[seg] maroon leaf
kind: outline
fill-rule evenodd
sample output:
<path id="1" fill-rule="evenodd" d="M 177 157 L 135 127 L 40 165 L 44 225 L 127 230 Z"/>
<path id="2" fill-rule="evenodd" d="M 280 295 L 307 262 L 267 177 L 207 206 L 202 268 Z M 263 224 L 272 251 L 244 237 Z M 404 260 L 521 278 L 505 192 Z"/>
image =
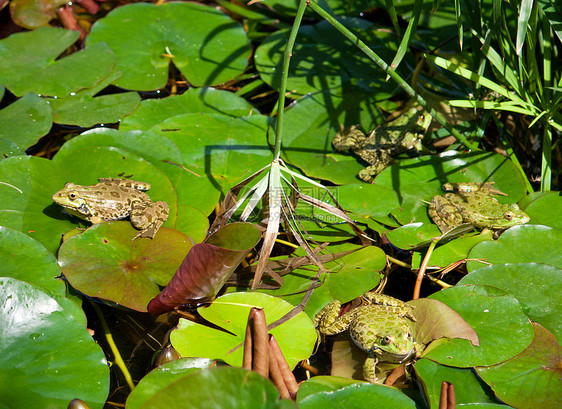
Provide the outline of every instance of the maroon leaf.
<path id="1" fill-rule="evenodd" d="M 203 242 L 192 247 L 173 277 L 163 291 L 149 303 L 148 310 L 152 315 L 159 315 L 184 304 L 204 301 L 215 296 L 242 260 L 258 242 L 262 235 L 257 227 L 249 223 L 232 223 L 220 229 L 209 237 Z"/>

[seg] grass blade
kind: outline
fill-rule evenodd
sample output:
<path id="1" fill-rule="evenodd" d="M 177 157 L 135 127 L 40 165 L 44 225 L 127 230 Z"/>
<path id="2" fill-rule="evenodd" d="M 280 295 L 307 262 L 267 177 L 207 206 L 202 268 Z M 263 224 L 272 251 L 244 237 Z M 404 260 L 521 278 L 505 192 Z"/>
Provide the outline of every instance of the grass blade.
<path id="1" fill-rule="evenodd" d="M 410 43 L 412 39 L 416 32 L 420 17 L 422 9 L 423 4 L 423 0 L 415 0 L 412 16 L 409 22 L 408 26 L 400 44 L 396 54 L 391 64 L 391 69 L 396 69 L 402 60 L 408 49 Z"/>
<path id="2" fill-rule="evenodd" d="M 516 42 L 516 54 L 519 55 L 521 54 L 522 48 L 526 38 L 528 22 L 532 12 L 534 0 L 522 0 L 521 3 L 518 19 L 517 35 Z"/>

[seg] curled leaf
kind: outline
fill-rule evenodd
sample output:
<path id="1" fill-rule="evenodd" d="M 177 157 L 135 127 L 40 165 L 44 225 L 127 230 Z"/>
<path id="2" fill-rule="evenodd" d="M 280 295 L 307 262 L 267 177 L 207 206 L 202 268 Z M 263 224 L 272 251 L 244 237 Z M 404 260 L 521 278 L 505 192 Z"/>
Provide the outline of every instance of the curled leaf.
<path id="1" fill-rule="evenodd" d="M 210 236 L 203 242 L 192 247 L 180 266 L 164 290 L 149 303 L 148 310 L 152 315 L 159 315 L 183 304 L 194 302 L 200 302 L 214 297 L 242 260 L 259 241 L 261 234 L 257 227 L 248 223 L 232 223 L 222 228 Z"/>

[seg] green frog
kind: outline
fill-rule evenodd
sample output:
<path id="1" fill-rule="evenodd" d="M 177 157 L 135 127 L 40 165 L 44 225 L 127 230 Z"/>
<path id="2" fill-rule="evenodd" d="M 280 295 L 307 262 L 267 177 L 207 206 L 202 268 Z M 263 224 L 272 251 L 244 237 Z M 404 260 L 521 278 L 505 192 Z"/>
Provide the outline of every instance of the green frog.
<path id="1" fill-rule="evenodd" d="M 413 150 L 420 152 L 423 148 L 421 142 L 432 121 L 431 116 L 423 111 L 418 105 L 407 109 L 404 113 L 394 120 L 379 126 L 367 136 L 355 126 L 346 127 L 336 134 L 332 142 L 335 149 L 344 152 L 350 151 L 370 165 L 359 172 L 359 178 L 367 182 L 372 183 L 376 175 L 391 164 L 394 156 Z"/>
<path id="2" fill-rule="evenodd" d="M 402 364 L 416 357 L 421 353 L 423 346 L 415 341 L 410 323 L 416 320 L 412 313 L 414 307 L 392 297 L 368 291 L 362 298 L 365 304 L 349 311 L 338 318 L 340 311 L 341 303 L 335 300 L 326 305 L 315 317 L 314 324 L 321 336 L 328 335 L 334 335 L 349 330 L 350 337 L 357 346 L 368 354 L 363 367 L 363 378 L 372 383 L 383 383 L 390 371 L 398 364 Z"/>
<path id="3" fill-rule="evenodd" d="M 169 209 L 168 204 L 162 201 L 152 202 L 149 196 L 142 191 L 150 189 L 150 184 L 130 180 L 114 178 L 100 178 L 99 183 L 89 186 L 81 186 L 70 182 L 66 183 L 65 187 L 53 195 L 53 201 L 60 205 L 70 214 L 95 224 L 105 221 L 121 219 L 129 217 L 133 226 L 141 231 L 133 238 L 146 237 L 153 238 L 158 230 L 168 217 Z"/>
<path id="4" fill-rule="evenodd" d="M 441 196 L 434 196 L 429 205 L 428 210 L 429 215 L 443 233 L 447 232 L 464 223 L 468 223 L 478 228 L 485 228 L 499 230 L 527 223 L 530 219 L 528 215 L 519 208 L 517 204 L 500 204 L 493 194 L 504 194 L 493 187 L 491 183 L 449 183 L 443 185 L 443 191 L 449 192 Z"/>

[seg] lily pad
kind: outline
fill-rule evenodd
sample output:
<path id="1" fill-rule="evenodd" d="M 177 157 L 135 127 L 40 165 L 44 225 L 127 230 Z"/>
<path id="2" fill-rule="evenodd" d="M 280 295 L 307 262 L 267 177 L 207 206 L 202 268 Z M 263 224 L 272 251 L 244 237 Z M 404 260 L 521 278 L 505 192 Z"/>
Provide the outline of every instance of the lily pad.
<path id="1" fill-rule="evenodd" d="M 499 154 L 478 152 L 462 154 L 452 151 L 447 151 L 440 155 L 423 156 L 418 158 L 406 159 L 399 161 L 379 174 L 375 179 L 375 183 L 394 190 L 400 195 L 404 191 L 414 194 L 419 187 L 424 185 L 433 187 L 433 195 L 439 195 L 444 194 L 440 186 L 445 182 L 495 182 L 494 186 L 508 196 L 495 196 L 500 203 L 516 203 L 525 195 L 526 189 L 522 175 L 512 162 L 507 158 Z M 432 200 L 424 190 L 424 195 L 419 200 Z"/>
<path id="2" fill-rule="evenodd" d="M 27 94 L 7 107 L 0 111 L 0 138 L 11 141 L 21 148 L 25 149 L 33 145 L 43 136 L 48 133 L 51 128 L 53 120 L 53 113 L 47 102 L 33 94 Z M 7 153 L 2 151 L 1 153 Z"/>
<path id="3" fill-rule="evenodd" d="M 287 409 L 297 407 L 291 400 L 279 400 L 279 393 L 275 387 L 269 380 L 258 374 L 241 368 L 223 367 L 200 370 L 162 386 L 159 390 L 154 392 L 148 400 L 138 407 L 142 409 L 159 409 L 165 407 L 175 407 L 184 406 L 196 409 L 225 408 L 256 409 Z"/>
<path id="4" fill-rule="evenodd" d="M 253 115 L 248 117 L 234 118 L 220 114 L 193 113 L 175 116 L 151 128 L 152 132 L 165 136 L 175 143 L 180 151 L 184 161 L 179 164 L 201 176 L 206 177 L 215 188 L 225 194 L 229 188 L 242 179 L 249 176 L 272 161 L 272 154 L 266 139 L 270 118 L 260 115 Z"/>
<path id="5" fill-rule="evenodd" d="M 55 10 L 62 5 L 63 5 L 68 1 L 62 0 L 14 0 L 10 2 L 10 10 L 13 21 L 18 25 L 30 29 L 34 29 L 39 27 L 48 25 L 49 21 L 56 18 Z"/>
<path id="6" fill-rule="evenodd" d="M 525 208 L 525 212 L 531 217 L 530 224 L 535 224 L 544 225 L 555 228 L 562 228 L 562 222 L 558 216 L 559 209 L 562 209 L 562 197 L 560 196 L 560 192 L 550 192 L 552 193 L 543 196 L 533 201 Z"/>
<path id="7" fill-rule="evenodd" d="M 5 227 L 0 227 L 0 257 L 3 261 L 1 272 L 2 276 L 14 278 L 31 284 L 55 299 L 65 310 L 74 316 L 75 319 L 86 326 L 86 317 L 80 306 L 66 296 L 66 286 L 63 280 L 57 277 L 62 273 L 55 257 L 40 243 L 21 232 Z"/>
<path id="8" fill-rule="evenodd" d="M 34 409 L 40 407 L 65 408 L 71 400 L 78 397 L 84 401 L 93 409 L 102 408 L 109 392 L 109 372 L 104 353 L 91 337 L 84 325 L 67 312 L 51 297 L 32 285 L 12 278 L 0 278 L 0 343 L 1 355 L 0 376 L 1 384 L 10 386 L 0 388 L 0 401 L 2 406 Z"/>
<path id="9" fill-rule="evenodd" d="M 118 86 L 127 89 L 142 90 L 152 90 L 164 87 L 168 77 L 168 67 L 171 62 L 176 66 L 193 86 L 200 86 L 224 83 L 242 73 L 246 67 L 250 49 L 245 32 L 239 24 L 215 8 L 195 3 L 174 2 L 157 5 L 145 3 L 129 4 L 115 9 L 94 24 L 86 41 L 86 50 L 99 43 L 106 43 L 113 51 L 117 58 L 116 69 L 123 72 L 123 76 L 114 83 Z"/>
<path id="10" fill-rule="evenodd" d="M 353 84 L 364 90 L 375 94 L 375 98 L 380 101 L 388 98 L 398 91 L 397 85 L 392 81 L 386 81 L 384 73 L 363 53 L 357 52 L 357 48 L 331 25 L 326 20 L 314 25 L 301 26 L 292 54 L 287 89 L 300 96 L 329 88 L 332 94 L 342 97 Z M 289 30 L 281 30 L 272 34 L 257 48 L 255 56 L 256 67 L 262 79 L 274 89 L 279 89 L 281 74 L 281 62 L 289 34 Z M 359 36 L 385 61 L 391 61 L 398 47 L 398 37 L 386 30 L 382 30 L 370 22 L 358 18 L 342 17 L 339 21 Z"/>
<path id="11" fill-rule="evenodd" d="M 351 380 L 347 378 L 335 376 L 315 376 L 305 381 L 300 385 L 297 397 L 297 403 L 308 396 L 318 392 L 338 390 L 343 387 L 359 383 L 362 381 Z"/>
<path id="12" fill-rule="evenodd" d="M 537 263 L 522 263 L 518 264 L 498 264 L 481 268 L 464 277 L 458 284 L 491 285 L 502 289 L 514 295 L 522 305 L 524 313 L 532 320 L 540 324 L 553 333 L 558 339 L 562 341 L 562 324 L 560 320 L 560 311 L 562 311 L 562 302 L 560 298 L 560 288 L 562 288 L 562 270 L 552 265 Z"/>
<path id="13" fill-rule="evenodd" d="M 195 174 L 181 167 L 183 157 L 177 146 L 164 135 L 157 135 L 148 131 L 136 131 L 122 132 L 108 128 L 95 128 L 75 137 L 63 145 L 56 156 L 56 160 L 69 160 L 68 157 L 79 155 L 86 146 L 91 148 L 101 146 L 121 148 L 135 153 L 153 164 L 166 174 L 176 189 L 178 206 L 188 206 L 200 210 L 205 217 L 212 212 L 219 200 L 220 194 L 205 175 Z M 193 212 L 187 208 L 186 215 L 179 211 L 178 223 L 192 224 Z M 193 234 L 191 228 L 182 231 L 191 236 Z M 196 223 L 202 225 L 202 219 L 196 216 Z M 196 236 L 200 236 L 201 232 L 197 232 Z M 206 232 L 207 226 L 204 232 L 203 237 Z"/>
<path id="14" fill-rule="evenodd" d="M 455 394 L 455 401 L 457 405 L 469 404 L 472 405 L 478 403 L 498 403 L 498 409 L 502 407 L 494 396 L 490 387 L 477 377 L 472 369 L 466 368 L 457 368 L 440 364 L 427 359 L 421 359 L 415 362 L 414 367 L 417 377 L 421 384 L 424 394 L 430 403 L 430 407 L 438 409 L 440 400 L 442 382 L 448 382 L 453 385 Z"/>
<path id="15" fill-rule="evenodd" d="M 94 225 L 82 234 L 73 236 L 64 242 L 59 251 L 59 263 L 66 278 L 75 289 L 87 295 L 111 301 L 125 307 L 145 312 L 149 301 L 161 292 L 158 286 L 166 285 L 192 244 L 188 237 L 175 230 L 163 227 L 159 229 L 154 239 L 142 239 L 132 240 L 138 232 L 128 221 L 118 221 Z"/>
<path id="16" fill-rule="evenodd" d="M 560 349 L 560 345 L 552 334 L 537 323 L 533 324 L 535 336 L 531 345 L 521 354 L 507 361 L 494 366 L 476 368 L 478 375 L 491 386 L 498 398 L 511 406 L 523 409 L 541 408 L 548 409 L 559 408 L 562 404 L 562 385 L 560 378 L 562 356 Z"/>
<path id="17" fill-rule="evenodd" d="M 167 363 L 153 370 L 143 377 L 128 397 L 126 404 L 127 409 L 138 409 L 147 401 L 164 388 L 175 382 L 180 380 L 184 377 L 202 369 L 210 367 L 215 362 L 209 359 L 199 358 L 181 358 Z"/>
<path id="18" fill-rule="evenodd" d="M 320 277 L 321 286 L 315 289 L 307 303 L 305 310 L 310 317 L 314 317 L 326 304 L 335 299 L 345 303 L 361 295 L 375 287 L 380 281 L 380 271 L 385 267 L 386 255 L 379 247 L 373 246 L 361 247 L 349 244 L 344 246 L 330 246 L 328 252 L 336 253 L 340 251 L 357 250 L 332 262 L 328 262 L 324 264 L 329 273 Z M 283 286 L 277 290 L 259 290 L 262 292 L 280 297 L 294 305 L 299 304 L 317 272 L 317 267 L 306 266 L 308 267 L 297 269 L 291 273 L 284 276 Z"/>
<path id="19" fill-rule="evenodd" d="M 523 313 L 521 305 L 514 296 L 494 287 L 468 285 L 455 287 L 443 290 L 430 296 L 430 298 L 439 300 L 458 312 L 477 333 L 480 346 L 474 346 L 466 339 L 437 340 L 424 353 L 424 357 L 448 366 L 467 367 L 483 365 L 490 365 L 507 360 L 518 354 L 528 347 L 532 341 L 533 333 L 531 325 L 527 317 Z"/>
<path id="20" fill-rule="evenodd" d="M 4 85 L 16 95 L 20 96 L 30 91 L 41 93 L 37 86 L 37 81 L 41 81 L 45 69 L 50 66 L 56 66 L 55 59 L 65 50 L 78 39 L 79 33 L 75 31 L 49 27 L 44 27 L 36 30 L 14 34 L 0 41 L 0 76 Z"/>
<path id="21" fill-rule="evenodd" d="M 122 120 L 119 127 L 120 131 L 135 130 L 146 130 L 174 116 L 189 113 L 217 113 L 234 117 L 247 116 L 251 114 L 254 109 L 246 100 L 238 96 L 234 93 L 209 87 L 203 87 L 201 88 L 190 88 L 181 95 L 175 95 L 160 99 L 147 99 L 142 101 L 138 109 L 133 113 Z"/>
<path id="22" fill-rule="evenodd" d="M 474 247 L 468 256 L 472 259 L 484 259 L 485 263 L 477 261 L 468 261 L 467 266 L 469 272 L 482 268 L 489 264 L 522 263 L 543 263 L 562 268 L 562 253 L 558 250 L 562 241 L 562 230 L 539 225 L 523 225 L 513 227 L 507 230 L 497 241 L 483 242 Z M 532 246 L 528 245 L 532 242 Z"/>
<path id="23" fill-rule="evenodd" d="M 299 401 L 299 409 L 316 409 L 330 407 L 343 407 L 351 409 L 365 409 L 365 402 L 376 402 L 381 407 L 390 407 L 398 409 L 414 409 L 418 407 L 415 402 L 398 390 L 382 385 L 363 383 L 359 383 L 344 387 L 334 391 L 326 391 L 314 393 Z M 345 406 L 341 405 L 345 402 Z"/>
<path id="24" fill-rule="evenodd" d="M 239 347 L 233 351 L 235 347 L 244 342 L 247 320 L 251 307 L 264 308 L 266 319 L 268 325 L 292 310 L 293 306 L 285 301 L 265 294 L 257 293 L 231 293 L 218 298 L 207 308 L 198 308 L 199 313 L 207 320 L 228 332 L 222 331 L 186 320 L 181 318 L 178 328 L 170 334 L 170 340 L 175 349 L 184 357 L 203 357 L 223 360 L 231 365 L 242 366 L 243 348 Z M 312 352 L 316 341 L 316 334 L 312 321 L 305 313 L 301 312 L 286 322 L 269 331 L 276 339 L 290 367 L 294 368 L 299 361 L 308 358 Z M 295 334 L 298 334 L 298 342 L 295 342 Z"/>

